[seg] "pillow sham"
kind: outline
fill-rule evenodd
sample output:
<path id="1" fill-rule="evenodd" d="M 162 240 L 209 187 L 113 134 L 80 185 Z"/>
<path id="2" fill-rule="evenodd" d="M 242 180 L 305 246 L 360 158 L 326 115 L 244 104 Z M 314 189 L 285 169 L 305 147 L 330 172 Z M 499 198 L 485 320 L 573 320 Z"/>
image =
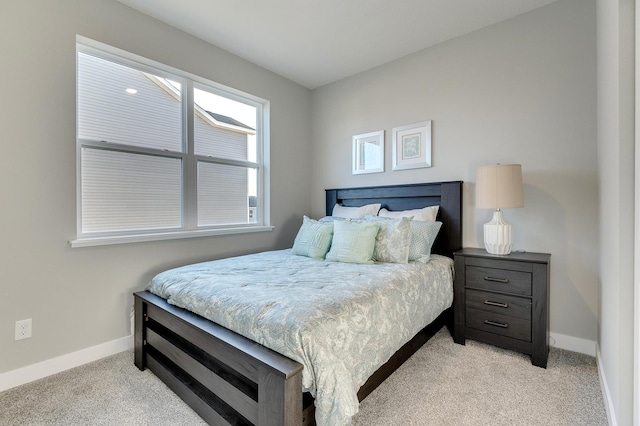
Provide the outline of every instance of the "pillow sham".
<path id="1" fill-rule="evenodd" d="M 384 208 L 379 211 L 378 216 L 383 217 L 393 218 L 412 217 L 416 221 L 427 221 L 432 222 L 436 221 L 439 206 L 430 206 L 421 209 L 417 209 L 400 211 L 389 211 Z"/>
<path id="2" fill-rule="evenodd" d="M 354 263 L 373 263 L 372 259 L 375 245 L 376 237 L 380 228 L 379 224 L 375 222 L 345 220 L 343 221 L 334 221 L 333 226 L 334 231 L 332 243 L 329 251 L 326 256 L 326 260 L 331 261 Z"/>
<path id="3" fill-rule="evenodd" d="M 333 233 L 333 222 L 320 222 L 304 216 L 302 225 L 299 230 L 294 242 L 291 252 L 293 254 L 318 259 L 324 259 L 331 245 Z"/>
<path id="4" fill-rule="evenodd" d="M 438 221 L 434 222 L 416 221 L 412 221 L 411 241 L 409 251 L 409 261 L 416 261 L 424 263 L 428 262 L 430 258 L 431 250 L 433 244 L 443 223 Z"/>
<path id="5" fill-rule="evenodd" d="M 381 204 L 377 203 L 375 204 L 371 204 L 359 207 L 347 207 L 337 204 L 333 207 L 332 216 L 339 217 L 354 219 L 361 219 L 368 215 L 377 215 L 380 208 Z"/>
<path id="6" fill-rule="evenodd" d="M 366 216 L 365 220 L 374 222 L 380 224 L 380 229 L 376 238 L 373 256 L 374 261 L 386 263 L 408 263 L 411 238 L 412 220 L 411 218 L 392 219 L 388 218 L 382 218 L 375 216 Z"/>

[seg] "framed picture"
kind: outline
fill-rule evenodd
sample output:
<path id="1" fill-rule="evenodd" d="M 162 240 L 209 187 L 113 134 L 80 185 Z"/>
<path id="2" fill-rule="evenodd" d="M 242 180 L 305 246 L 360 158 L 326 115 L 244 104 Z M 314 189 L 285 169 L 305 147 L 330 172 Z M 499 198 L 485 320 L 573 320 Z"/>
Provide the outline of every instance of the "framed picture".
<path id="1" fill-rule="evenodd" d="M 393 170 L 403 170 L 407 169 L 431 167 L 431 120 L 421 122 L 393 128 L 392 132 L 393 144 Z"/>
<path id="2" fill-rule="evenodd" d="M 352 141 L 352 174 L 380 173 L 384 171 L 384 130 L 353 136 Z"/>

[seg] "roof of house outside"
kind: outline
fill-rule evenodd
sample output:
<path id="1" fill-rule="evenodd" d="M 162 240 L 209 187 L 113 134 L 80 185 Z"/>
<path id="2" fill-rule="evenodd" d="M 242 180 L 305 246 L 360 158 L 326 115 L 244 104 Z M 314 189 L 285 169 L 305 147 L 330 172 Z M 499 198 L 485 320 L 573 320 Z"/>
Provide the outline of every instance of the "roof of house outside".
<path id="1" fill-rule="evenodd" d="M 229 130 L 249 134 L 256 134 L 256 129 L 252 128 L 245 124 L 227 116 L 207 111 L 196 103 L 194 103 L 194 110 L 195 114 L 203 119 L 209 124 L 218 127 L 225 128 Z M 144 72 L 141 71 L 144 75 L 172 96 L 176 100 L 180 101 L 180 92 L 168 79 Z"/>
<path id="2" fill-rule="evenodd" d="M 217 121 L 220 122 L 240 127 L 251 130 L 256 130 L 230 117 L 220 114 L 215 113 L 208 111 L 205 112 L 208 114 Z"/>

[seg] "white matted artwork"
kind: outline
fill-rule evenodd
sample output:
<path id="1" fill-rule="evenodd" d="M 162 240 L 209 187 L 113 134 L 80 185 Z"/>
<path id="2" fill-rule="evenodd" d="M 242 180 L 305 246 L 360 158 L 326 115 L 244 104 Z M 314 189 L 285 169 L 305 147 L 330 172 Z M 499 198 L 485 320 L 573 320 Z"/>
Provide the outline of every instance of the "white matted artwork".
<path id="1" fill-rule="evenodd" d="M 352 147 L 353 151 L 352 158 L 352 174 L 380 173 L 384 171 L 384 130 L 373 132 L 352 136 Z"/>
<path id="2" fill-rule="evenodd" d="M 403 170 L 407 169 L 431 167 L 431 120 L 421 122 L 397 127 L 392 129 L 393 147 L 393 170 Z"/>

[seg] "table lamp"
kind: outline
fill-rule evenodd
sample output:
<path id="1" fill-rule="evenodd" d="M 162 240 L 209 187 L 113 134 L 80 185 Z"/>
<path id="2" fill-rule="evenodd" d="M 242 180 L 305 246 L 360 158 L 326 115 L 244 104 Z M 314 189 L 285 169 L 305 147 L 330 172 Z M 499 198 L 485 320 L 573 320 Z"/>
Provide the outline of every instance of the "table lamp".
<path id="1" fill-rule="evenodd" d="M 504 220 L 501 209 L 510 208 L 520 208 L 524 206 L 521 164 L 498 164 L 489 166 L 480 167 L 477 172 L 476 191 L 476 208 L 489 209 L 496 209 L 493 216 L 492 220 L 484 225 L 484 242 L 486 250 L 489 254 L 507 255 L 511 252 L 513 239 L 512 234 L 512 226 Z"/>

